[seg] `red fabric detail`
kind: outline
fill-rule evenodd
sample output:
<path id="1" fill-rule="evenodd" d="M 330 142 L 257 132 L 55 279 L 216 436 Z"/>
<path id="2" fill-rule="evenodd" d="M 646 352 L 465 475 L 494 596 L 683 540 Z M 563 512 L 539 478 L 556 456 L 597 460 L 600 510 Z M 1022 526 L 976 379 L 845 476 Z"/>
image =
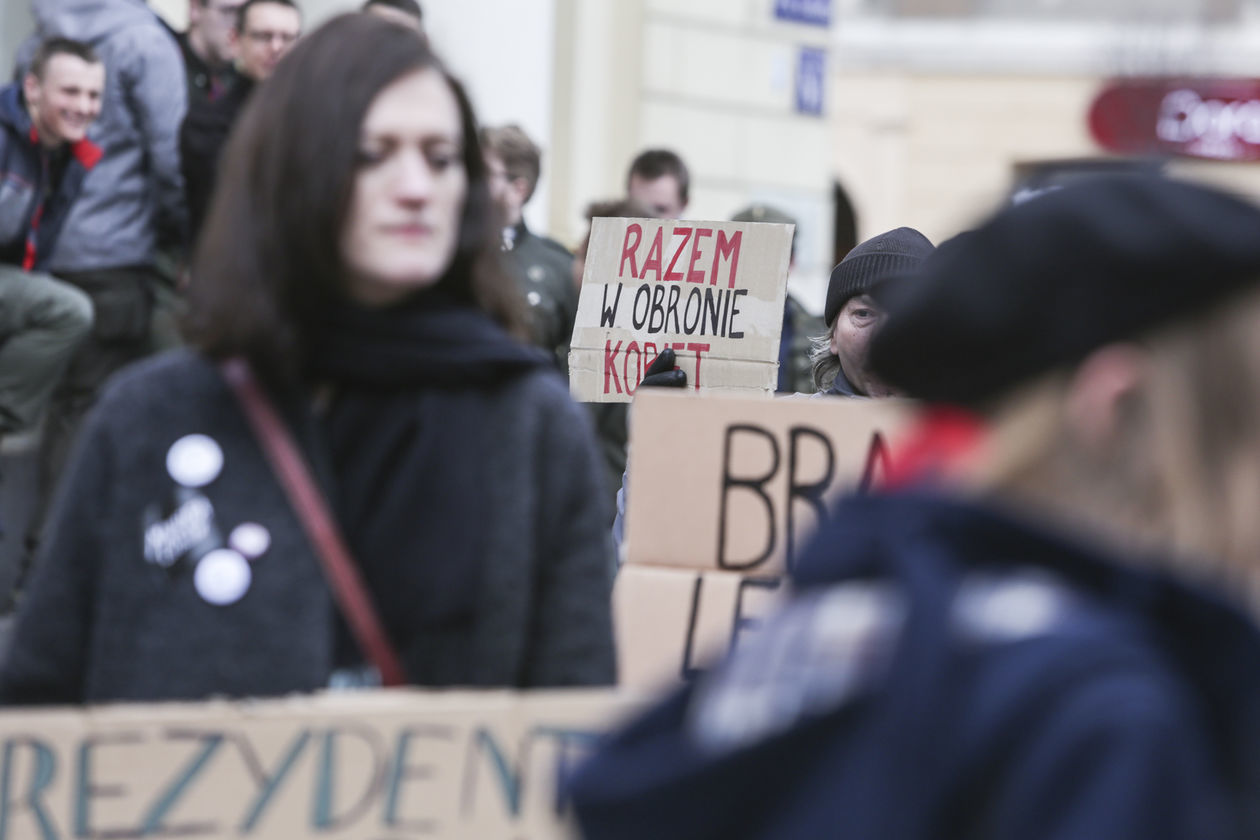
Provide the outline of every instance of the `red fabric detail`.
<path id="1" fill-rule="evenodd" d="M 103 156 L 103 149 L 86 138 L 71 145 L 71 153 L 85 169 L 90 170 L 98 163 Z M 39 144 L 39 132 L 33 123 L 29 132 L 29 138 L 32 144 Z"/>
<path id="2" fill-rule="evenodd" d="M 974 414 L 953 406 L 933 406 L 928 408 L 903 439 L 894 448 L 885 486 L 891 489 L 906 487 L 938 474 L 972 454 L 984 438 L 987 430 L 982 420 Z"/>
<path id="3" fill-rule="evenodd" d="M 29 271 L 34 268 L 37 252 L 36 241 L 36 237 L 44 206 L 42 201 L 35 211 L 32 217 L 31 226 L 26 239 L 24 256 L 22 266 L 24 270 Z"/>
<path id="4" fill-rule="evenodd" d="M 103 150 L 98 146 L 85 138 L 77 142 L 71 147 L 71 151 L 74 156 L 86 170 L 91 170 L 100 160 L 103 156 Z"/>

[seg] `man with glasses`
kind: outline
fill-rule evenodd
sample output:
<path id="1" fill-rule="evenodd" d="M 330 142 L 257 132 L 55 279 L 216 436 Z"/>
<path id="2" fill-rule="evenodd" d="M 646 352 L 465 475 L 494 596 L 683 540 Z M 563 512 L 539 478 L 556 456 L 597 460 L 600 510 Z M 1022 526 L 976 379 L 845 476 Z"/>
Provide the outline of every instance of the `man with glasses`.
<path id="1" fill-rule="evenodd" d="M 300 11 L 292 0 L 247 0 L 238 9 L 237 28 L 233 37 L 236 43 L 237 56 L 236 65 L 238 72 L 254 83 L 268 78 L 280 60 L 296 41 L 301 32 L 302 20 Z"/>
<path id="2" fill-rule="evenodd" d="M 194 243 L 208 208 L 218 170 L 219 156 L 231 129 L 255 85 L 269 77 L 280 60 L 300 36 L 302 24 L 301 12 L 292 0 L 248 0 L 237 7 L 236 25 L 229 35 L 235 59 L 235 70 L 224 94 L 216 99 L 192 100 L 180 132 L 181 165 L 185 184 L 185 194 L 189 215 L 189 244 Z M 224 0 L 204 0 L 208 5 Z"/>

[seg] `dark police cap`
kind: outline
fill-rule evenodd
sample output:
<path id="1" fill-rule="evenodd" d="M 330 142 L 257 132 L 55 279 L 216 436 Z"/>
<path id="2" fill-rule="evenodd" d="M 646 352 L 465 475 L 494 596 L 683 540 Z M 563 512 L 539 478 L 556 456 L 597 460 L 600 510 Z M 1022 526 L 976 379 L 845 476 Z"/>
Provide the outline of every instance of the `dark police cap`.
<path id="1" fill-rule="evenodd" d="M 974 406 L 1055 367 L 1078 362 L 1098 347 L 1198 313 L 1236 292 L 1260 285 L 1260 209 L 1242 200 L 1211 189 L 1152 176 L 1121 176 L 1096 179 L 1060 189 L 999 213 L 977 229 L 945 242 L 922 265 L 917 279 L 891 304 L 886 324 L 871 342 L 871 364 L 881 377 L 917 398 Z"/>

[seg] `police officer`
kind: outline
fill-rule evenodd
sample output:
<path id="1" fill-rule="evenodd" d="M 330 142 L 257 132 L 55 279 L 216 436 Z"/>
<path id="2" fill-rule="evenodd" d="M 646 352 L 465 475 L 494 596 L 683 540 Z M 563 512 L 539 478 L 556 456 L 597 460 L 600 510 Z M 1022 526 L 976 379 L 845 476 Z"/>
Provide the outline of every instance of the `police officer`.
<path id="1" fill-rule="evenodd" d="M 926 261 L 872 342 L 872 366 L 888 382 L 932 406 L 893 472 L 916 486 L 843 502 L 796 567 L 794 600 L 720 665 L 615 736 L 572 785 L 585 838 L 849 837 L 1086 840 L 1119 838 L 1246 838 L 1260 836 L 1260 634 L 1251 618 L 1260 588 L 1260 532 L 1253 523 L 1260 484 L 1260 341 L 1260 210 L 1229 195 L 1157 178 L 1131 177 L 1080 183 L 1005 210 L 975 231 L 946 242 Z"/>

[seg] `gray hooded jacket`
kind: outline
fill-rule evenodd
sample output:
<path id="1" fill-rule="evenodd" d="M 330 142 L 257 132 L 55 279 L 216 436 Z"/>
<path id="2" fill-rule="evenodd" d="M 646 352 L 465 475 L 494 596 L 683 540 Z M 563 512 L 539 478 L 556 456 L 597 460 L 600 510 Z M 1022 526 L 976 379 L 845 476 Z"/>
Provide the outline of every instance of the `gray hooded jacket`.
<path id="1" fill-rule="evenodd" d="M 19 50 L 19 66 L 25 67 L 41 39 L 56 35 L 90 43 L 105 64 L 107 77 L 101 116 L 89 135 L 105 154 L 85 183 L 66 221 L 49 267 L 56 272 L 78 272 L 151 264 L 159 231 L 173 240 L 179 236 L 185 223 L 178 153 L 178 133 L 188 104 L 183 63 L 174 39 L 143 0 L 31 0 L 37 32 Z"/>

